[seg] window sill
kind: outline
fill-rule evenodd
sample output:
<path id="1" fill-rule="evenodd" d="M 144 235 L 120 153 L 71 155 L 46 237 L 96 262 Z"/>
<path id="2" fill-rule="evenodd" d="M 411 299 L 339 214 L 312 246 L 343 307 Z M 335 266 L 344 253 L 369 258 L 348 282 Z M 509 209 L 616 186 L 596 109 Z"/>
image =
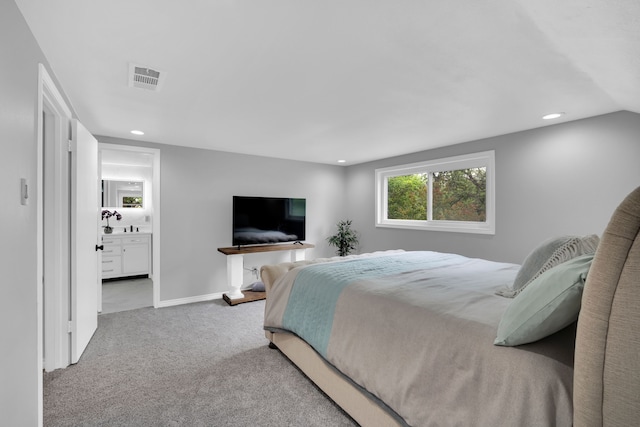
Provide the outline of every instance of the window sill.
<path id="1" fill-rule="evenodd" d="M 432 221 L 428 222 L 424 221 L 387 220 L 386 220 L 376 224 L 376 228 L 388 228 L 407 229 L 429 231 L 436 231 L 495 235 L 495 227 L 488 223 L 481 223 L 458 221 Z"/>

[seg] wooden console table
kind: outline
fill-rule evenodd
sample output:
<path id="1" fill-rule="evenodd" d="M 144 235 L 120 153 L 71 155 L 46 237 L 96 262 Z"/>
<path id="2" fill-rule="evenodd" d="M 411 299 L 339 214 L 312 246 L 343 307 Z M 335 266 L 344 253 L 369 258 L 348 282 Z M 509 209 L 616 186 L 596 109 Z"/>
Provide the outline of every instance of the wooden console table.
<path id="1" fill-rule="evenodd" d="M 227 256 L 227 278 L 231 291 L 227 293 L 223 294 L 223 299 L 231 305 L 263 298 L 258 298 L 254 295 L 245 296 L 241 290 L 243 279 L 244 255 L 276 251 L 291 251 L 291 261 L 293 262 L 305 259 L 305 250 L 316 246 L 312 244 L 305 243 L 303 244 L 291 244 L 238 247 L 226 247 L 218 248 L 218 251 Z"/>

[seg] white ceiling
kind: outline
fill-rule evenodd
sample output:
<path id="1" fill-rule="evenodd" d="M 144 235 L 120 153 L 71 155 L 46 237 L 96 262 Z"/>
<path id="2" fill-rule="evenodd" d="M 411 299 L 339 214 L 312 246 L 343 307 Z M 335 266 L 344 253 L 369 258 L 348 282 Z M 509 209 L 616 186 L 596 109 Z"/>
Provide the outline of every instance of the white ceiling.
<path id="1" fill-rule="evenodd" d="M 342 158 L 351 164 L 623 110 L 640 113 L 640 0 L 428 0 L 134 0 L 15 0 L 82 121 L 92 134 L 332 164 Z M 127 86 L 129 62 L 165 71 L 166 80 L 160 93 Z M 559 110 L 568 113 L 558 121 L 541 121 L 541 115 Z M 147 132 L 142 138 L 129 134 L 132 128 Z"/>

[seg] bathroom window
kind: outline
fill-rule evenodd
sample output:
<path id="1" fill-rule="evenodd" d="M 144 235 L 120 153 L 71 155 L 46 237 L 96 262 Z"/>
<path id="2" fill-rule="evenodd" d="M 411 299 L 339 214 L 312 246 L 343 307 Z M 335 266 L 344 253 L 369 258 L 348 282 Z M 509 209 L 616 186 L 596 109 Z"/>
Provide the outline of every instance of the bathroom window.
<path id="1" fill-rule="evenodd" d="M 122 201 L 122 207 L 137 208 L 142 208 L 142 197 L 123 196 Z"/>

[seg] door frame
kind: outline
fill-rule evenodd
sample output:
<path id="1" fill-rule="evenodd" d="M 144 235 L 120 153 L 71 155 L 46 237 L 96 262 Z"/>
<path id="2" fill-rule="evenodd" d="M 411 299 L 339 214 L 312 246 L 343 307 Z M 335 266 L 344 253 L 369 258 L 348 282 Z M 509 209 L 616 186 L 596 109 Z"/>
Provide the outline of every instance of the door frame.
<path id="1" fill-rule="evenodd" d="M 65 141 L 64 116 L 60 116 L 59 112 L 45 96 L 43 102 L 43 133 L 42 137 L 43 161 L 43 178 L 37 182 L 42 183 L 43 199 L 43 249 L 43 327 L 43 362 L 45 371 L 51 371 L 68 365 L 69 353 L 68 321 L 70 310 L 69 299 L 70 295 L 66 286 L 70 279 L 70 232 L 69 228 L 70 204 L 68 187 L 69 181 L 69 152 Z"/>
<path id="2" fill-rule="evenodd" d="M 161 287 L 160 272 L 160 244 L 161 240 L 160 235 L 160 200 L 161 150 L 159 149 L 137 146 L 124 145 L 100 142 L 100 138 L 98 137 L 99 145 L 98 143 L 99 154 L 103 150 L 112 150 L 150 154 L 153 156 L 152 169 L 152 242 L 151 277 L 153 285 L 153 304 L 154 308 L 158 308 L 160 303 L 160 291 Z"/>
<path id="3" fill-rule="evenodd" d="M 64 269 L 68 277 L 70 270 L 69 260 L 70 246 L 62 249 L 67 255 L 60 258 L 54 253 L 45 253 L 45 238 L 55 241 L 57 233 L 64 229 L 63 221 L 69 221 L 63 217 L 64 193 L 69 184 L 69 174 L 61 170 L 62 150 L 68 143 L 72 113 L 43 64 L 39 63 L 38 68 L 37 146 L 37 198 L 36 219 L 37 259 L 36 307 L 37 325 L 38 412 L 39 425 L 43 422 L 43 368 L 50 371 L 60 367 L 65 367 L 69 365 L 70 344 L 68 330 L 68 321 L 69 297 L 69 286 L 63 286 Z M 52 186 L 44 188 L 45 168 L 58 172 Z M 48 157 L 45 164 L 44 143 L 55 145 L 52 152 L 56 155 Z M 52 227 L 45 229 L 44 224 L 45 214 L 55 217 Z M 54 266 L 54 273 L 45 277 L 45 263 Z M 44 210 L 45 192 L 52 206 Z M 45 126 L 44 114 L 52 120 Z M 45 137 L 45 130 L 48 136 L 54 140 L 50 142 Z M 44 288 L 47 284 L 46 301 Z M 45 338 L 45 324 L 48 332 Z"/>

